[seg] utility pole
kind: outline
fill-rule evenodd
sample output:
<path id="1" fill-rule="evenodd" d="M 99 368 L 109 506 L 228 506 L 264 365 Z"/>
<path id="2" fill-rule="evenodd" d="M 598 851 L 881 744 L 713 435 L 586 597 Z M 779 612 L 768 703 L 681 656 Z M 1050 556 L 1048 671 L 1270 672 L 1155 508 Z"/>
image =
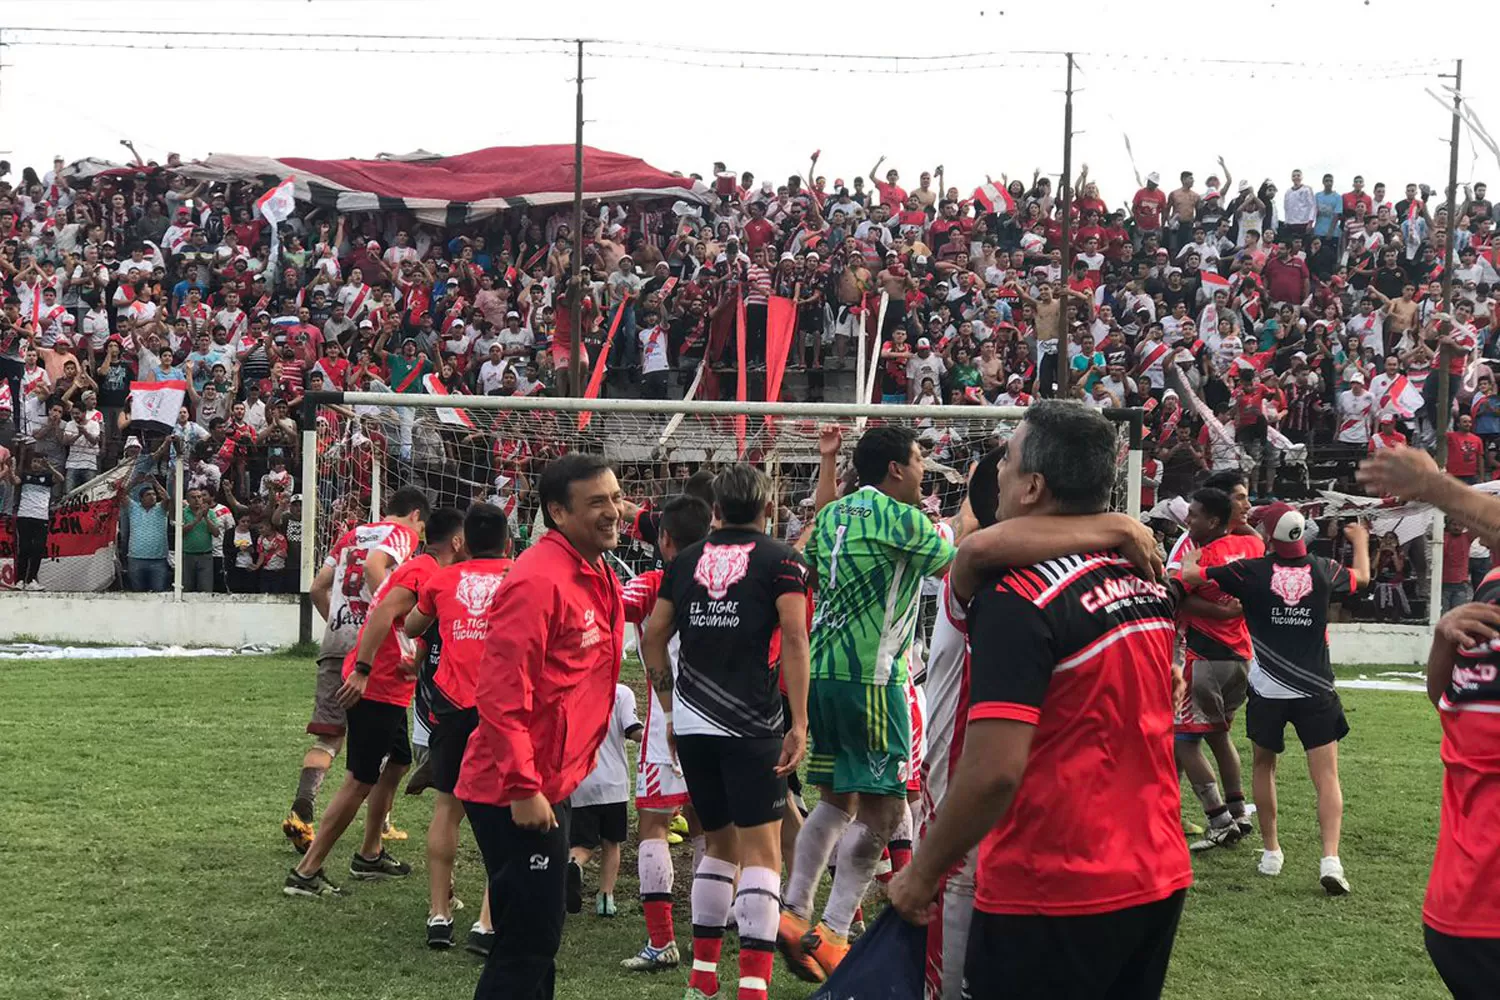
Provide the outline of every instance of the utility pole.
<path id="1" fill-rule="evenodd" d="M 1462 59 L 1458 59 L 1455 67 L 1452 122 L 1451 126 L 1449 172 L 1446 208 L 1445 242 L 1443 260 L 1441 311 L 1451 316 L 1457 207 L 1456 203 L 1462 96 Z M 1440 468 L 1446 469 L 1447 447 L 1446 435 L 1449 428 L 1451 405 L 1450 380 L 1448 372 L 1450 348 L 1440 342 L 1436 362 L 1438 382 L 1436 428 L 1437 461 Z"/>
<path id="2" fill-rule="evenodd" d="M 1061 240 L 1061 278 L 1063 291 L 1058 311 L 1055 358 L 1057 397 L 1068 398 L 1070 368 L 1068 340 L 1067 305 L 1070 299 L 1071 249 L 1071 164 L 1074 54 L 1067 52 L 1064 128 L 1063 168 L 1059 193 L 1062 207 Z"/>
<path id="3" fill-rule="evenodd" d="M 576 104 L 574 164 L 575 169 L 573 214 L 574 244 L 570 255 L 571 263 L 570 297 L 571 333 L 569 368 L 569 384 L 572 395 L 582 397 L 584 393 L 581 371 L 582 311 L 583 298 L 580 275 L 583 240 L 583 177 L 584 165 L 583 142 L 584 113 L 583 94 L 583 66 L 584 40 L 577 39 Z"/>

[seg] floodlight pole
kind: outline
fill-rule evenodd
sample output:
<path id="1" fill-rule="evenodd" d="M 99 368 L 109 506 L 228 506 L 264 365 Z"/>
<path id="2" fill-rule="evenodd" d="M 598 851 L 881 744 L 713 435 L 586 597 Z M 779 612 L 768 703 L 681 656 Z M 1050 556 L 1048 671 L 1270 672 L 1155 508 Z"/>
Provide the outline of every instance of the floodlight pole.
<path id="1" fill-rule="evenodd" d="M 584 389 L 581 376 L 582 300 L 580 273 L 583 242 L 583 130 L 584 124 L 583 69 L 584 41 L 577 39 L 576 108 L 574 158 L 575 169 L 573 214 L 574 222 L 573 247 L 570 255 L 571 271 L 569 302 L 571 331 L 569 365 L 569 386 L 572 395 L 582 396 Z"/>
<path id="2" fill-rule="evenodd" d="M 1073 133 L 1072 123 L 1073 105 L 1073 53 L 1067 52 L 1064 128 L 1063 167 L 1059 193 L 1062 207 L 1061 236 L 1060 240 L 1062 296 L 1059 305 L 1056 331 L 1055 368 L 1056 394 L 1058 398 L 1069 398 L 1069 375 L 1067 305 L 1069 298 L 1071 267 L 1071 157 Z"/>
<path id="3" fill-rule="evenodd" d="M 1454 247 L 1457 224 L 1456 213 L 1456 196 L 1460 134 L 1462 93 L 1462 59 L 1457 59 L 1455 67 L 1453 105 L 1450 142 L 1449 173 L 1446 206 L 1446 218 L 1442 279 L 1441 312 L 1451 316 L 1454 265 Z M 1448 368 L 1450 348 L 1440 342 L 1436 361 L 1438 378 L 1437 409 L 1435 424 L 1437 455 L 1439 467 L 1446 469 L 1447 449 L 1447 433 L 1450 422 L 1451 398 Z"/>

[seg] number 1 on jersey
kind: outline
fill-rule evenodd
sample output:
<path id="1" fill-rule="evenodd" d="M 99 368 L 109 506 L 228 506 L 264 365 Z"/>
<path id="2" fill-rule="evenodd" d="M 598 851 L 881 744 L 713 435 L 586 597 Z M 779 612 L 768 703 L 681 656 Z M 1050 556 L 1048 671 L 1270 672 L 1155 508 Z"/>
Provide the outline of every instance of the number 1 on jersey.
<path id="1" fill-rule="evenodd" d="M 836 584 L 838 557 L 848 529 L 847 524 L 841 524 L 837 527 L 835 541 L 830 553 L 830 560 L 828 586 L 831 590 Z"/>

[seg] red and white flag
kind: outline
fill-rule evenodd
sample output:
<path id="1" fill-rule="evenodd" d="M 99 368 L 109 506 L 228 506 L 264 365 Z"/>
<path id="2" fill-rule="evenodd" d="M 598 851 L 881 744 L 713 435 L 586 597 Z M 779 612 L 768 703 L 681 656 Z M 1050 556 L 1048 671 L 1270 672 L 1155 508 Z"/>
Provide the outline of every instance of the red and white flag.
<path id="1" fill-rule="evenodd" d="M 1382 395 L 1379 402 L 1379 410 L 1382 414 L 1389 412 L 1394 413 L 1405 419 L 1411 419 L 1422 408 L 1424 401 L 1420 389 L 1412 383 L 1408 377 L 1403 374 L 1393 380 Z"/>
<path id="2" fill-rule="evenodd" d="M 1015 204 L 1013 199 L 1004 187 L 991 182 L 976 188 L 973 193 L 973 200 L 981 206 L 986 214 L 993 213 L 1006 214 L 1015 213 Z"/>
<path id="3" fill-rule="evenodd" d="M 132 420 L 153 421 L 170 427 L 175 423 L 184 400 L 187 385 L 185 380 L 166 380 L 153 382 L 131 382 L 129 396 Z"/>
<path id="4" fill-rule="evenodd" d="M 466 411 L 460 409 L 441 407 L 435 409 L 439 421 L 443 423 L 473 429 L 477 428 L 475 422 Z M 432 395 L 446 396 L 450 394 L 437 375 L 429 373 L 423 377 L 422 384 L 425 390 Z"/>
<path id="5" fill-rule="evenodd" d="M 1211 300 L 1214 293 L 1221 290 L 1227 293 L 1231 291 L 1229 279 L 1221 276 L 1213 271 L 1200 271 L 1200 277 L 1203 288 Z"/>
<path id="6" fill-rule="evenodd" d="M 268 286 L 274 281 L 279 259 L 279 224 L 291 216 L 295 208 L 295 191 L 294 178 L 290 176 L 261 196 L 256 203 L 256 211 L 268 221 L 270 228 L 270 245 L 269 262 L 266 269 Z"/>

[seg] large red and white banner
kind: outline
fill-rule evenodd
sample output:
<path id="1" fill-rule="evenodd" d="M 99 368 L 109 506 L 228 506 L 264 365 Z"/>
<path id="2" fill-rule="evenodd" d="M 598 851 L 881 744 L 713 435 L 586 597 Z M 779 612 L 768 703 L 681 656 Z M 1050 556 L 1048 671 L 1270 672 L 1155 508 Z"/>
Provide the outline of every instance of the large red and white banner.
<path id="1" fill-rule="evenodd" d="M 127 464 L 103 474 L 64 498 L 52 509 L 46 556 L 41 564 L 38 580 L 46 590 L 64 592 L 96 592 L 110 589 L 116 581 L 116 546 L 120 515 L 124 502 L 123 491 L 132 467 Z M 7 587 L 15 587 L 17 547 L 15 518 L 0 516 L 0 583 Z"/>

